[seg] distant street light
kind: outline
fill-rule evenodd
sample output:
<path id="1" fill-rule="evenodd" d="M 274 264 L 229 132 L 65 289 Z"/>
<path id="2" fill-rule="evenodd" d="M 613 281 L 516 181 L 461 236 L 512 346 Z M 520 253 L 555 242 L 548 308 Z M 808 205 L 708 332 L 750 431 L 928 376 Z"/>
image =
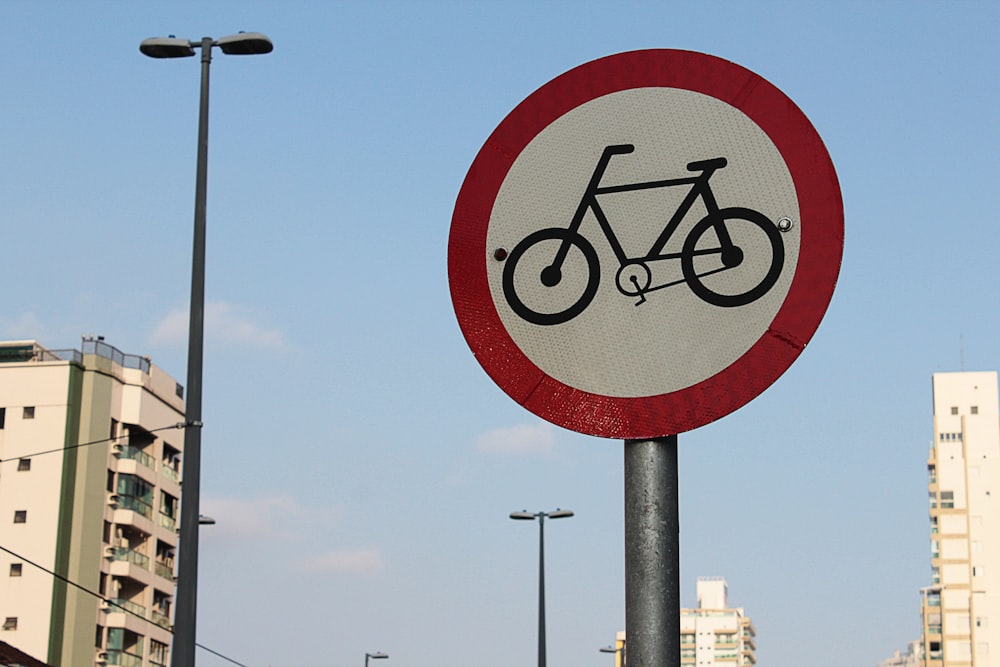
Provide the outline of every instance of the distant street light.
<path id="1" fill-rule="evenodd" d="M 374 653 L 365 653 L 365 667 L 368 667 L 368 663 L 369 659 L 385 659 L 390 658 L 388 654 L 381 652 Z"/>
<path id="2" fill-rule="evenodd" d="M 624 661 L 625 646 L 623 645 L 617 648 L 613 646 L 602 647 L 598 650 L 602 653 L 609 653 L 616 654 L 616 667 L 623 667 Z"/>
<path id="3" fill-rule="evenodd" d="M 533 520 L 537 518 L 539 523 L 539 602 L 538 635 L 538 667 L 546 667 L 545 608 L 544 579 L 544 518 L 556 519 L 573 517 L 574 513 L 569 510 L 558 509 L 551 512 L 540 512 L 532 513 L 525 510 L 512 512 L 510 518 L 516 520 Z"/>
<path id="4" fill-rule="evenodd" d="M 177 596 L 175 607 L 174 637 L 171 658 L 171 667 L 195 667 L 198 549 L 200 488 L 200 452 L 201 448 L 205 257 L 209 76 L 212 47 L 219 47 L 224 54 L 235 55 L 267 54 L 274 49 L 270 39 L 259 33 L 240 33 L 217 39 L 205 36 L 198 42 L 172 36 L 151 38 L 141 41 L 139 48 L 144 55 L 158 59 L 194 56 L 196 47 L 201 49 L 201 75 L 194 224 L 194 241 L 191 288 L 184 449 Z"/>

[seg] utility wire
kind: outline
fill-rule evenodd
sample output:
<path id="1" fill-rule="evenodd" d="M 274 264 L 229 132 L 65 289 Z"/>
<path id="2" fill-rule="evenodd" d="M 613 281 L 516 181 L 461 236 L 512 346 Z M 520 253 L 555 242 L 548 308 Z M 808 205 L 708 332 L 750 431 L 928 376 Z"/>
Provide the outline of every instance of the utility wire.
<path id="1" fill-rule="evenodd" d="M 120 436 L 116 437 L 111 437 L 84 443 L 57 448 L 19 456 L 15 458 L 4 459 L 0 459 L 0 464 L 16 460 L 31 458 L 47 454 L 66 451 L 73 449 L 109 442 L 114 440 L 118 440 Z M 172 429 L 182 429 L 191 426 L 201 426 L 201 423 L 189 422 L 178 422 L 172 425 L 146 431 L 150 433 Z"/>
<path id="2" fill-rule="evenodd" d="M 111 605 L 148 623 L 153 622 L 138 613 L 132 611 L 100 594 L 74 582 L 67 578 L 1 545 L 0 549 L 20 560 L 27 563 L 68 584 Z M 240 667 L 249 667 L 210 648 L 196 642 L 196 646 L 213 654 L 231 663 Z M 173 630 L 163 628 L 171 634 L 173 634 Z"/>

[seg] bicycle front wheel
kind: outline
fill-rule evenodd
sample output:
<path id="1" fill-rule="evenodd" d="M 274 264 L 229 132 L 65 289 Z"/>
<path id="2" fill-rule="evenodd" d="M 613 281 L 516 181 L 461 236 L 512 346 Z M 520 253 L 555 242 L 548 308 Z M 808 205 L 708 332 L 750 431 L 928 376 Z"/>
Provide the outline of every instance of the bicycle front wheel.
<path id="1" fill-rule="evenodd" d="M 532 233 L 517 244 L 508 256 L 503 270 L 502 285 L 504 295 L 511 309 L 524 320 L 539 325 L 554 325 L 569 321 L 584 311 L 596 294 L 599 284 L 600 273 L 598 256 L 591 243 L 581 235 L 564 228 L 547 228 Z M 555 261 L 560 249 L 568 246 L 563 262 L 556 266 Z"/>
<path id="2" fill-rule="evenodd" d="M 706 302 L 721 307 L 736 307 L 749 304 L 765 295 L 776 283 L 783 269 L 785 254 L 783 241 L 776 225 L 763 214 L 751 209 L 735 207 L 720 210 L 717 214 L 706 216 L 694 226 L 683 245 L 681 261 L 683 275 L 693 293 Z M 732 243 L 725 248 L 718 231 L 721 225 Z"/>

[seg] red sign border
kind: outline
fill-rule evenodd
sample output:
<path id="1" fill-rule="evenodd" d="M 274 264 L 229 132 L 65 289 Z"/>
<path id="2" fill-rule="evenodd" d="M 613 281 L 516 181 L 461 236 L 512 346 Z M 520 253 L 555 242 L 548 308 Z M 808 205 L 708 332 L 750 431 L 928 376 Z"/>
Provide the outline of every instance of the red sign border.
<path id="1" fill-rule="evenodd" d="M 501 389 L 529 411 L 550 422 L 581 433 L 610 438 L 641 439 L 677 434 L 705 425 L 745 405 L 772 384 L 793 363 L 817 329 L 831 299 L 839 273 L 843 250 L 843 206 L 837 174 L 822 140 L 802 111 L 776 87 L 755 73 L 729 61 L 701 53 L 668 49 L 651 49 L 615 54 L 583 64 L 553 79 L 526 98 L 496 128 L 474 159 L 459 193 L 453 215 L 448 246 L 448 272 L 453 305 L 462 333 L 480 364 Z M 488 224 L 498 191 L 513 163 L 525 147 L 551 123 L 582 104 L 611 93 L 646 87 L 678 88 L 709 95 L 741 110 L 766 133 L 787 163 L 799 201 L 800 249 L 790 291 L 767 331 L 742 357 L 704 381 L 674 392 L 646 397 L 607 397 L 575 389 L 547 375 L 528 359 L 508 334 L 496 310 L 487 279 L 486 264 L 490 260 L 486 242 Z"/>

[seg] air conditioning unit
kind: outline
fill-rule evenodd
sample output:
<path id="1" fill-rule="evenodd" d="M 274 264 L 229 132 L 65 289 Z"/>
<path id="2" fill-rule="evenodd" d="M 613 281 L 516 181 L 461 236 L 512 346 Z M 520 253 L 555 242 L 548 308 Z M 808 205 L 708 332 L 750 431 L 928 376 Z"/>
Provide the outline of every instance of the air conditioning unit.
<path id="1" fill-rule="evenodd" d="M 111 452 L 112 456 L 119 457 L 122 455 L 123 445 L 119 443 L 114 443 L 111 448 Z"/>
<path id="2" fill-rule="evenodd" d="M 95 657 L 95 663 L 100 664 L 107 664 L 108 653 L 102 650 L 98 650 Z"/>
<path id="3" fill-rule="evenodd" d="M 109 601 L 105 599 L 101 599 L 100 604 L 100 609 L 103 611 L 109 611 L 112 607 L 112 606 Z"/>
<path id="4" fill-rule="evenodd" d="M 111 546 L 107 546 L 104 553 L 106 558 L 110 558 L 114 557 L 115 553 L 115 547 Z"/>
<path id="5" fill-rule="evenodd" d="M 117 494 L 111 494 L 108 498 L 108 504 L 114 507 L 118 505 L 120 498 Z"/>

